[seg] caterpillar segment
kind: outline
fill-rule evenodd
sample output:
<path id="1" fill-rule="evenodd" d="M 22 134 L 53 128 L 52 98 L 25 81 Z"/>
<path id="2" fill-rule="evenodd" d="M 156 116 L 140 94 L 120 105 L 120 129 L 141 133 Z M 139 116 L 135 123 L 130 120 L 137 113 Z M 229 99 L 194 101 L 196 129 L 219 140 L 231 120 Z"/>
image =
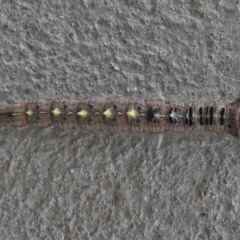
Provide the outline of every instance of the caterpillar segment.
<path id="1" fill-rule="evenodd" d="M 97 100 L 76 99 L 67 101 L 55 100 L 47 100 L 23 102 L 0 107 L 0 127 L 14 127 L 37 126 L 43 128 L 55 126 L 67 128 L 73 128 L 85 131 L 99 131 L 122 132 L 132 133 L 133 132 L 158 134 L 159 133 L 192 132 L 214 132 L 220 134 L 230 134 L 235 137 L 239 137 L 240 113 L 240 99 L 233 101 L 189 102 L 177 102 L 150 100 L 129 101 L 127 100 Z"/>

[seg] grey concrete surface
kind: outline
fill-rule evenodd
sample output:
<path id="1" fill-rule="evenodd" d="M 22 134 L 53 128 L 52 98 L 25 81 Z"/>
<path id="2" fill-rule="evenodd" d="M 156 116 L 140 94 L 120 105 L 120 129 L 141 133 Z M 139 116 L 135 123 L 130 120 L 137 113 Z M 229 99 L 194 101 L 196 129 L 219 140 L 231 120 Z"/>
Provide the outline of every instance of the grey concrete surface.
<path id="1" fill-rule="evenodd" d="M 240 144 L 238 140 L 227 136 L 196 134 L 178 134 L 155 136 L 137 134 L 83 133 L 72 130 L 23 128 L 25 129 L 0 129 L 0 239 L 172 239 L 240 239 L 240 187 Z M 81 97 L 157 98 L 190 100 L 234 99 L 239 97 L 240 4 L 237 0 L 175 1 L 127 1 L 83 1 L 59 0 L 45 1 L 0 0 L 0 103 L 10 104 L 16 101 L 47 98 L 63 99 Z"/>

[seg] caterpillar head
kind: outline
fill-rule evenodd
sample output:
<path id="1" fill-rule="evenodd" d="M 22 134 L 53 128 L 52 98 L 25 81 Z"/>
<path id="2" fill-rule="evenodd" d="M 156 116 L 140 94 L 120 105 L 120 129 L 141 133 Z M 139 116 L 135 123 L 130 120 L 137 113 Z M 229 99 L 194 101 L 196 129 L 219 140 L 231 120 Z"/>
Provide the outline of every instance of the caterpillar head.
<path id="1" fill-rule="evenodd" d="M 230 103 L 229 110 L 228 123 L 229 133 L 233 136 L 239 138 L 240 136 L 240 98 Z"/>

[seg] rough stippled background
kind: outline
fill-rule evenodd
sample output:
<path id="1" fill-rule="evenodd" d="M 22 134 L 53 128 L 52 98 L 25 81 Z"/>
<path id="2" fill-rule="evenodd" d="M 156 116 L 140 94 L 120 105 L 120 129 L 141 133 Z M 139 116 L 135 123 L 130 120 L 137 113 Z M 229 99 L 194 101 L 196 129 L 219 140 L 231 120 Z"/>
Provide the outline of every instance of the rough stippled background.
<path id="1" fill-rule="evenodd" d="M 239 160 L 240 152 L 239 141 L 227 136 L 188 134 L 188 135 L 153 136 L 137 134 L 82 133 L 72 130 L 23 128 L 25 129 L 0 129 L 0 239 L 180 239 L 239 239 L 240 229 L 240 165 Z M 104 97 L 135 98 L 163 98 L 171 100 L 180 100 L 232 99 L 239 98 L 240 2 L 235 0 L 177 1 L 67 1 L 63 0 L 47 1 L 0 0 L 0 102 L 7 104 L 22 100 L 49 98 Z"/>

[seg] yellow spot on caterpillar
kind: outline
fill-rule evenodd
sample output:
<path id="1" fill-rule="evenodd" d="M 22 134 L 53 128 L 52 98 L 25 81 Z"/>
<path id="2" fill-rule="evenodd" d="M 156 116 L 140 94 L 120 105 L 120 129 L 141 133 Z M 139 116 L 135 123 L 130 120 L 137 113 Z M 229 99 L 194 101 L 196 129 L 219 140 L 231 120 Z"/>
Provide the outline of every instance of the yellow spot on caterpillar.
<path id="1" fill-rule="evenodd" d="M 77 111 L 77 115 L 83 118 L 86 118 L 88 115 L 88 111 L 84 109 L 80 110 L 78 113 Z"/>
<path id="2" fill-rule="evenodd" d="M 62 113 L 60 109 L 59 108 L 55 108 L 52 112 L 55 117 L 59 117 L 61 114 Z"/>
<path id="3" fill-rule="evenodd" d="M 33 113 L 32 109 L 30 109 L 26 111 L 26 113 L 30 118 L 33 114 Z"/>
<path id="4" fill-rule="evenodd" d="M 107 108 L 109 109 L 106 109 L 103 113 L 107 119 L 111 119 L 113 116 L 113 112 L 111 108 Z"/>
<path id="5" fill-rule="evenodd" d="M 133 109 L 129 109 L 127 113 L 128 118 L 131 119 L 136 119 L 138 114 L 137 110 L 136 110 L 132 108 Z"/>

